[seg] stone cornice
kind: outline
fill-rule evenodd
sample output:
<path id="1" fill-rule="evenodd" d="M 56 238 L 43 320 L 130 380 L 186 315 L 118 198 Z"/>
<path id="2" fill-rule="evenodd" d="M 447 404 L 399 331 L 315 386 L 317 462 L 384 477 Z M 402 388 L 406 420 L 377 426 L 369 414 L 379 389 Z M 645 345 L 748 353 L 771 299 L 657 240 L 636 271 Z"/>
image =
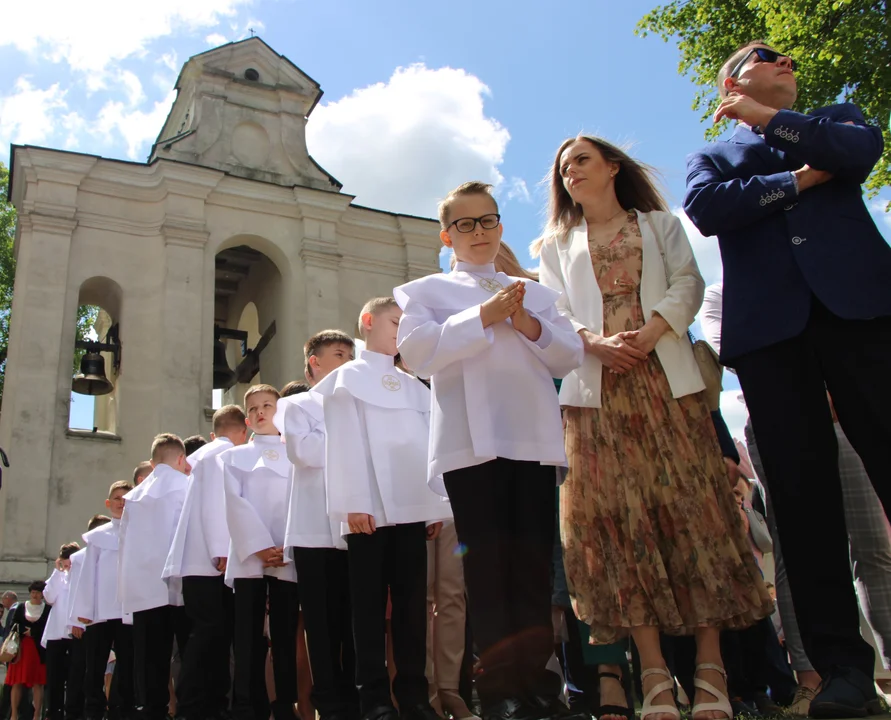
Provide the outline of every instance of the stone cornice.
<path id="1" fill-rule="evenodd" d="M 401 264 L 395 264 L 388 261 L 356 256 L 344 256 L 339 266 L 346 270 L 355 270 L 365 272 L 371 272 L 375 274 L 391 276 L 401 281 L 405 281 L 405 266 Z"/>
<path id="2" fill-rule="evenodd" d="M 173 218 L 169 217 L 160 229 L 165 241 L 165 245 L 173 245 L 182 247 L 202 249 L 206 244 L 210 235 L 203 223 L 197 223 L 185 218 Z"/>
<path id="3" fill-rule="evenodd" d="M 303 217 L 324 222 L 337 222 L 347 210 L 353 198 L 349 195 L 295 186 L 293 189 L 293 193 Z"/>
<path id="4" fill-rule="evenodd" d="M 40 232 L 70 237 L 77 225 L 77 221 L 71 218 L 61 217 L 54 215 L 47 215 L 36 212 L 29 212 L 18 217 L 19 226 L 22 232 Z"/>
<path id="5" fill-rule="evenodd" d="M 299 255 L 301 259 L 306 267 L 316 267 L 332 269 L 337 269 L 340 265 L 343 257 L 339 252 L 336 244 L 310 239 L 304 238 L 301 244 Z"/>

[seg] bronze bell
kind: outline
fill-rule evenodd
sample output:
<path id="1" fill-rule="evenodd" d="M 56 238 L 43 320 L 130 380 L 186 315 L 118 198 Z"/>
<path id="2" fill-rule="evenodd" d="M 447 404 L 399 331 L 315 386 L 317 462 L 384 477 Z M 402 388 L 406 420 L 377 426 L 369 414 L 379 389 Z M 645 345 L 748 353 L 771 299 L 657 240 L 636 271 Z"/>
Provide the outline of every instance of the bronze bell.
<path id="1" fill-rule="evenodd" d="M 236 376 L 234 372 L 228 365 L 225 344 L 221 339 L 217 338 L 214 343 L 213 384 L 213 389 L 227 389 L 233 386 L 236 381 Z"/>
<path id="2" fill-rule="evenodd" d="M 99 352 L 87 351 L 82 358 L 80 366 L 80 373 L 73 378 L 72 385 L 72 391 L 79 394 L 95 396 L 109 394 L 115 387 L 105 374 L 105 361 Z"/>

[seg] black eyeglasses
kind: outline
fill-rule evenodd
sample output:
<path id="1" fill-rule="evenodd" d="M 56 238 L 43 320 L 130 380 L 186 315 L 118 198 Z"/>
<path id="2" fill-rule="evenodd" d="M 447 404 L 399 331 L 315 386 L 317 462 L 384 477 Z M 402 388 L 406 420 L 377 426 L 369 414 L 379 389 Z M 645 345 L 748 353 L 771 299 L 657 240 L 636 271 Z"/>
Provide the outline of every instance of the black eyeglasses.
<path id="1" fill-rule="evenodd" d="M 478 222 L 483 229 L 493 229 L 497 227 L 500 222 L 500 214 L 495 213 L 482 216 L 478 218 L 461 218 L 451 222 L 447 228 L 447 231 L 453 224 L 460 233 L 471 233 L 475 228 Z"/>
<path id="2" fill-rule="evenodd" d="M 791 62 L 791 68 L 794 72 L 798 67 L 797 63 L 788 56 L 766 48 L 754 48 L 746 54 L 734 68 L 728 77 L 736 77 L 742 68 L 752 55 L 757 55 L 762 62 L 775 63 L 782 58 L 789 58 Z"/>

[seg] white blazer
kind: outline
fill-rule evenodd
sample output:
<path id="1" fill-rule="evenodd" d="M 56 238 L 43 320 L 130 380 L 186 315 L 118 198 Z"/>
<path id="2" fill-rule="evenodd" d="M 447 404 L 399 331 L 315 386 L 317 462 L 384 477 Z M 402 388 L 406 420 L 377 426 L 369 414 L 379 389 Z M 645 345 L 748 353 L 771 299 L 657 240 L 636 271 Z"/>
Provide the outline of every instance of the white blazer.
<path id="1" fill-rule="evenodd" d="M 679 219 L 670 213 L 656 211 L 637 214 L 642 237 L 643 255 L 640 289 L 640 297 L 645 316 L 649 319 L 655 311 L 668 322 L 671 328 L 656 344 L 655 351 L 663 367 L 675 398 L 702 391 L 705 387 L 686 332 L 702 303 L 705 284 L 701 276 L 690 244 Z M 571 322 L 575 331 L 586 329 L 598 335 L 603 333 L 603 303 L 589 251 L 587 224 L 584 220 L 569 233 L 569 238 L 544 242 L 541 249 L 540 283 L 563 294 L 557 302 L 558 311 Z M 602 362 L 587 352 L 582 366 L 565 377 L 560 390 L 560 405 L 601 408 L 601 390 Z M 660 243 L 665 255 L 664 265 L 660 251 Z M 670 288 L 666 280 L 666 274 L 670 275 Z"/>

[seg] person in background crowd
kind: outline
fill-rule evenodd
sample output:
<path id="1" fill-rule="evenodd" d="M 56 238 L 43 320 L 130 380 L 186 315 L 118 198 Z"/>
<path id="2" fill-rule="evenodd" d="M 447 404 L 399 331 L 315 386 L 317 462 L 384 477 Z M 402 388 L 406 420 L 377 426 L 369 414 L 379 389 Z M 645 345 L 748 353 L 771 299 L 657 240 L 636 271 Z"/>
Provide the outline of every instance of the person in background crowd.
<path id="1" fill-rule="evenodd" d="M 12 623 L 18 626 L 21 641 L 18 659 L 8 669 L 5 684 L 10 687 L 11 720 L 18 720 L 19 708 L 23 686 L 32 691 L 35 718 L 40 719 L 42 710 L 43 690 L 46 683 L 45 649 L 41 645 L 42 636 L 49 616 L 50 608 L 44 601 L 43 594 L 46 582 L 36 581 L 29 586 L 29 600 L 16 606 Z"/>
<path id="2" fill-rule="evenodd" d="M 885 508 L 891 507 L 891 488 L 887 479 L 887 449 L 891 444 L 891 376 L 886 371 L 891 342 L 891 252 L 864 203 L 860 187 L 883 154 L 882 130 L 868 125 L 857 107 L 846 102 L 804 114 L 790 110 L 798 97 L 794 60 L 757 40 L 731 54 L 716 78 L 721 101 L 713 119 L 739 122 L 732 136 L 689 156 L 684 210 L 703 235 L 717 235 L 723 264 L 722 362 L 737 371 L 764 467 L 792 593 L 805 650 L 823 682 L 809 707 L 810 716 L 824 718 L 863 716 L 877 695 L 872 680 L 875 653 L 861 636 L 847 546 L 837 442 L 826 392 L 831 393 L 842 427 L 861 459 Z"/>
<path id="3" fill-rule="evenodd" d="M 695 635 L 697 648 L 693 720 L 732 718 L 720 648 L 720 629 L 748 627 L 771 611 L 771 603 L 743 531 L 728 472 L 703 391 L 705 387 L 687 333 L 700 306 L 704 285 L 680 221 L 669 213 L 648 168 L 603 139 L 581 136 L 565 141 L 558 149 L 551 173 L 548 225 L 540 244 L 542 283 L 561 293 L 558 305 L 585 343 L 585 364 L 563 380 L 559 397 L 564 409 L 569 475 L 560 492 L 563 543 L 570 589 L 580 618 L 590 624 L 592 642 L 607 645 L 631 634 L 641 655 L 644 702 L 640 717 L 679 718 L 660 645 L 660 632 Z M 618 682 L 600 702 L 622 707 L 624 695 Z M 601 670 L 618 675 L 619 667 L 606 666 Z M 697 563 L 686 560 L 695 551 Z"/>

